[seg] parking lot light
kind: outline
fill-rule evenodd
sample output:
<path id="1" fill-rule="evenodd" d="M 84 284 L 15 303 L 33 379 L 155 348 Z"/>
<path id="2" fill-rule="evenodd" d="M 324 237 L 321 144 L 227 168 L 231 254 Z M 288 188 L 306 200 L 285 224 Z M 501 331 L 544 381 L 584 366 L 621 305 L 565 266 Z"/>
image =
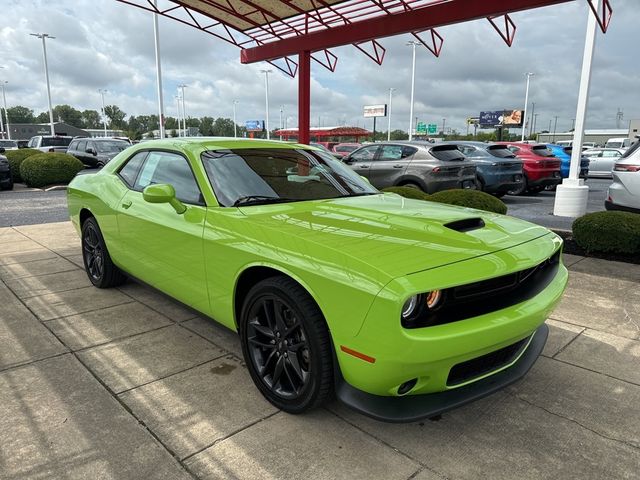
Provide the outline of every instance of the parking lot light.
<path id="1" fill-rule="evenodd" d="M 415 78 L 416 51 L 416 46 L 420 43 L 416 41 L 410 41 L 405 45 L 412 46 L 412 76 L 411 85 L 410 108 L 410 117 L 408 136 L 409 134 L 409 141 L 411 141 L 413 137 L 413 120 L 414 100 Z"/>
<path id="2" fill-rule="evenodd" d="M 523 117 L 522 121 L 523 121 L 521 137 L 521 141 L 524 141 L 525 137 L 526 123 L 527 113 L 528 99 L 530 83 L 530 77 L 536 74 L 529 71 L 526 75 L 526 84 L 525 99 Z"/>
<path id="3" fill-rule="evenodd" d="M 102 101 L 102 111 L 103 121 L 104 133 L 104 137 L 108 137 L 107 136 L 106 116 L 104 95 L 107 91 L 106 89 L 105 89 L 98 89 L 98 91 L 101 95 Z"/>
<path id="4" fill-rule="evenodd" d="M 388 116 L 388 130 L 387 141 L 390 141 L 391 125 L 392 102 L 392 95 L 395 88 L 389 88 L 389 95 Z"/>
<path id="5" fill-rule="evenodd" d="M 240 102 L 237 100 L 233 100 L 233 113 L 234 133 L 234 138 L 237 138 L 237 131 L 236 112 L 236 105 Z"/>
<path id="6" fill-rule="evenodd" d="M 266 115 L 265 120 L 266 138 L 270 140 L 269 119 L 269 89 L 268 76 L 273 70 L 268 69 L 266 70 L 259 70 L 264 73 L 265 81 L 265 105 Z"/>
<path id="7" fill-rule="evenodd" d="M 55 135 L 54 123 L 52 105 L 51 98 L 50 85 L 47 60 L 46 43 L 47 38 L 53 39 L 57 38 L 45 33 L 31 33 L 30 35 L 41 39 L 42 41 L 43 50 L 44 66 L 46 82 L 47 90 L 49 111 L 50 121 L 50 133 L 52 136 Z"/>
<path id="8" fill-rule="evenodd" d="M 5 120 L 6 120 L 4 124 L 5 126 L 7 135 L 7 139 L 11 140 L 11 136 L 10 127 L 7 109 L 5 90 L 5 84 L 8 84 L 8 81 L 0 81 L 0 85 L 2 89 L 3 104 L 4 110 Z"/>

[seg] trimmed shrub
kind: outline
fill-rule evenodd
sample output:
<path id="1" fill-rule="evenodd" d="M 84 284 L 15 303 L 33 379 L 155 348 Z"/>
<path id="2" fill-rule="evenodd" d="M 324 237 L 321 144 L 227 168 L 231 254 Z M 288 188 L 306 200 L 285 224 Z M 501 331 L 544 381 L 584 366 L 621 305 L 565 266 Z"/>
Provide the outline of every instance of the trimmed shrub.
<path id="1" fill-rule="evenodd" d="M 418 189 L 410 187 L 396 186 L 398 187 L 388 187 L 382 190 L 386 192 L 394 193 L 406 198 L 422 200 L 429 200 L 429 195 Z"/>
<path id="2" fill-rule="evenodd" d="M 507 210 L 507 206 L 500 200 L 493 196 L 478 190 L 456 189 L 437 192 L 429 196 L 428 200 L 447 204 L 460 206 L 482 210 L 502 214 L 506 214 Z"/>
<path id="3" fill-rule="evenodd" d="M 640 254 L 640 214 L 620 211 L 603 211 L 590 213 L 576 219 L 572 224 L 573 238 L 578 245 L 588 252 L 606 252 L 635 255 Z"/>
<path id="4" fill-rule="evenodd" d="M 30 156 L 42 153 L 41 151 L 35 149 L 25 148 L 26 149 L 11 150 L 7 150 L 4 154 L 7 158 L 9 162 L 10 168 L 14 181 L 20 183 L 23 181 L 20 172 L 20 166 L 24 159 L 28 158 Z"/>
<path id="5" fill-rule="evenodd" d="M 39 154 L 30 156 L 23 160 L 20 169 L 21 176 L 27 186 L 38 188 L 48 185 L 55 184 L 65 184 L 71 181 L 78 172 L 84 168 L 83 164 L 76 158 L 70 155 L 62 153 L 41 153 Z"/>

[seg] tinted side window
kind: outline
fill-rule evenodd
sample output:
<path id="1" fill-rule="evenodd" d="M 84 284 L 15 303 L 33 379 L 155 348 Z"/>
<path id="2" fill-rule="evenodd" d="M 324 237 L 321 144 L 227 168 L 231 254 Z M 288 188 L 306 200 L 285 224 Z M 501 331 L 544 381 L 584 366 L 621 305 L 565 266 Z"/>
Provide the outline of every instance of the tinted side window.
<path id="1" fill-rule="evenodd" d="M 87 141 L 79 141 L 77 144 L 77 150 L 79 150 L 81 152 L 85 152 L 87 143 Z"/>
<path id="2" fill-rule="evenodd" d="M 378 160 L 389 161 L 399 160 L 403 158 L 402 151 L 402 146 L 398 145 L 382 145 L 380 153 Z"/>
<path id="3" fill-rule="evenodd" d="M 364 147 L 355 152 L 351 154 L 350 158 L 355 161 L 368 161 L 372 160 L 379 146 L 376 145 L 372 146 Z"/>
<path id="4" fill-rule="evenodd" d="M 176 192 L 176 198 L 186 203 L 195 204 L 203 204 L 200 191 L 187 160 L 183 157 L 179 155 L 166 152 L 155 151 L 150 152 L 142 168 L 134 186 L 134 189 L 142 191 L 146 186 L 153 184 L 171 184 L 174 188 Z"/>
<path id="5" fill-rule="evenodd" d="M 78 141 L 74 140 L 69 144 L 68 150 L 77 150 Z"/>
<path id="6" fill-rule="evenodd" d="M 119 175 L 122 179 L 130 188 L 134 188 L 135 183 L 138 173 L 143 162 L 148 152 L 139 152 L 130 159 L 127 162 L 119 171 Z"/>

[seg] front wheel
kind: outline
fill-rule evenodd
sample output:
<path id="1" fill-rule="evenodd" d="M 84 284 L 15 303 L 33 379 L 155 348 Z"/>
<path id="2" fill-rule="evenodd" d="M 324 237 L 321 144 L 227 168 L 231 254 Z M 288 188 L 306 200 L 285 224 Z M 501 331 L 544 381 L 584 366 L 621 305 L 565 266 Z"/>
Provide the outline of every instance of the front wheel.
<path id="1" fill-rule="evenodd" d="M 122 284 L 126 281 L 126 277 L 118 267 L 114 265 L 107 250 L 105 242 L 97 222 L 93 216 L 84 221 L 82 225 L 82 243 L 83 261 L 87 275 L 94 286 L 101 288 L 108 288 L 117 286 Z"/>
<path id="2" fill-rule="evenodd" d="M 330 335 L 322 314 L 310 295 L 296 282 L 284 276 L 276 276 L 261 281 L 250 290 L 244 301 L 240 321 L 240 331 L 243 355 L 253 381 L 266 399 L 278 408 L 290 413 L 301 413 L 322 405 L 331 397 L 333 388 L 333 365 Z"/>

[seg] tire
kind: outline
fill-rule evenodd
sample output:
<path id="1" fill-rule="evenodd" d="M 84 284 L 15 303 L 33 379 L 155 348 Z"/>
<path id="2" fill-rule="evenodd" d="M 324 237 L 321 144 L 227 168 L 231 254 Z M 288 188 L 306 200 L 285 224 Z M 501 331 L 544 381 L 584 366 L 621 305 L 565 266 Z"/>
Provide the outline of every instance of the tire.
<path id="1" fill-rule="evenodd" d="M 504 192 L 497 192 L 492 194 L 493 196 L 500 199 L 501 198 L 505 196 L 507 194 Z"/>
<path id="2" fill-rule="evenodd" d="M 423 191 L 421 187 L 418 184 L 410 182 L 409 182 L 399 185 L 399 186 L 411 188 L 421 191 Z"/>
<path id="3" fill-rule="evenodd" d="M 94 286 L 101 288 L 109 288 L 121 285 L 126 281 L 126 277 L 118 267 L 114 265 L 111 259 L 99 227 L 94 217 L 88 217 L 82 225 L 82 245 L 83 261 L 87 275 Z"/>
<path id="4" fill-rule="evenodd" d="M 330 335 L 322 313 L 309 294 L 297 283 L 288 277 L 275 276 L 257 283 L 248 293 L 244 300 L 239 325 L 243 354 L 252 379 L 264 397 L 276 407 L 292 414 L 299 414 L 321 406 L 331 398 L 333 393 L 333 361 Z"/>
<path id="5" fill-rule="evenodd" d="M 13 190 L 14 184 L 12 177 L 8 182 L 4 183 L 0 183 L 0 190 Z"/>
<path id="6" fill-rule="evenodd" d="M 527 180 L 526 175 L 523 179 L 523 183 L 522 184 L 519 188 L 511 190 L 508 191 L 507 194 L 512 195 L 520 195 L 524 194 L 527 190 L 528 181 Z"/>

